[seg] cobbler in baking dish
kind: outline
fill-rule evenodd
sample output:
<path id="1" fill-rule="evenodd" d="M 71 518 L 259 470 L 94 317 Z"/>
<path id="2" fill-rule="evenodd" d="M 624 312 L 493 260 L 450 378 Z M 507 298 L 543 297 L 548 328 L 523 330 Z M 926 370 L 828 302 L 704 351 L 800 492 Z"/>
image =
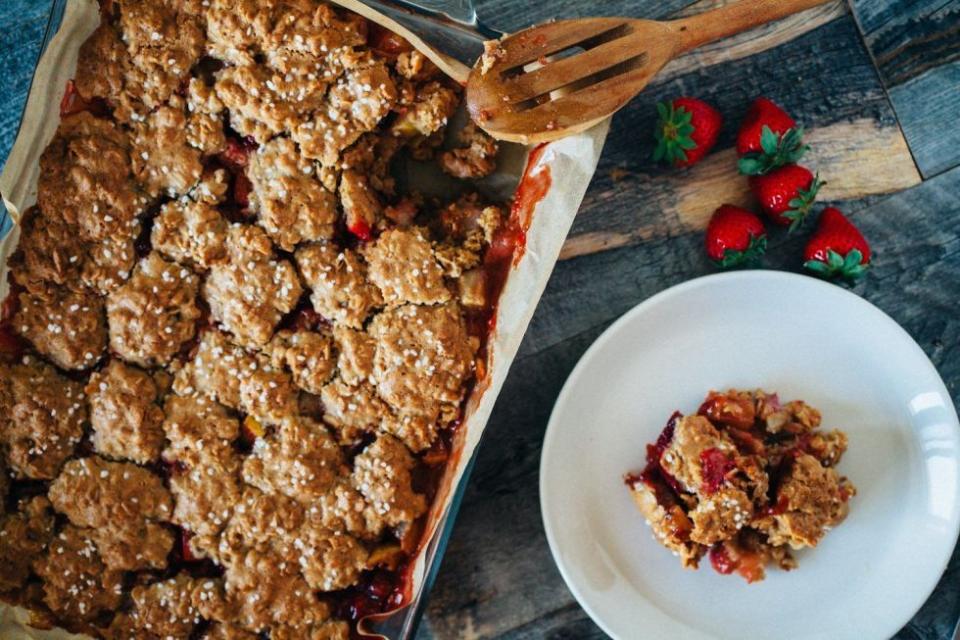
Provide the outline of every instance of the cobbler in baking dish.
<path id="1" fill-rule="evenodd" d="M 697 568 L 700 559 L 708 553 L 713 568 L 721 574 L 737 573 L 750 582 L 764 579 L 764 566 L 772 564 L 787 570 L 797 567 L 790 551 L 814 546 L 847 515 L 849 498 L 857 493 L 852 483 L 834 469 L 847 447 L 847 437 L 841 430 L 820 431 L 821 414 L 801 400 L 781 403 L 777 395 L 759 391 L 730 390 L 724 393 L 710 392 L 695 415 L 684 416 L 677 412 L 672 416 L 654 444 L 647 445 L 647 467 L 641 472 L 624 477 L 636 504 L 650 526 L 655 539 L 679 557 L 684 567 Z"/>
<path id="2" fill-rule="evenodd" d="M 103 0 L 101 24 L 80 49 L 77 73 L 62 102 L 62 122 L 40 161 L 38 203 L 22 219 L 0 334 L 0 488 L 6 504 L 0 525 L 0 592 L 5 601 L 31 609 L 36 626 L 59 626 L 105 638 L 347 638 L 354 619 L 397 605 L 403 598 L 406 565 L 416 548 L 467 392 L 481 376 L 489 328 L 503 278 L 523 235 L 515 220 L 464 184 L 462 196 L 442 202 L 400 187 L 392 171 L 395 159 L 435 163 L 457 179 L 481 178 L 494 170 L 498 146 L 477 128 L 446 133 L 463 92 L 403 40 L 352 14 L 314 0 Z"/>

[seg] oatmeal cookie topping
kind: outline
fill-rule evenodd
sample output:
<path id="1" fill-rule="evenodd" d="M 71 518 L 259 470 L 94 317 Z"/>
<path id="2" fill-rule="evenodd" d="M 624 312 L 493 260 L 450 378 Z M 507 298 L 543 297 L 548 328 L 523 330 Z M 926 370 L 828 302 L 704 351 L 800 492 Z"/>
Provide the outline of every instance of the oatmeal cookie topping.
<path id="1" fill-rule="evenodd" d="M 413 104 L 409 106 L 405 110 L 392 126 L 392 130 L 398 135 L 408 137 L 416 135 L 429 136 L 446 127 L 448 120 L 454 113 L 459 103 L 459 98 L 453 90 L 438 82 L 433 81 L 425 84 L 418 88 Z"/>
<path id="2" fill-rule="evenodd" d="M 408 525 L 426 510 L 425 497 L 413 491 L 411 471 L 416 463 L 404 445 L 390 435 L 381 435 L 355 459 L 352 483 L 390 527 L 402 527 Z"/>
<path id="3" fill-rule="evenodd" d="M 104 295 L 112 292 L 127 281 L 134 268 L 136 261 L 134 239 L 140 232 L 140 225 L 138 221 L 131 231 L 129 237 L 122 235 L 112 238 L 107 238 L 86 244 L 87 259 L 83 263 L 81 280 L 85 287 L 89 287 Z"/>
<path id="4" fill-rule="evenodd" d="M 151 111 L 167 102 L 190 76 L 190 71 L 201 57 L 204 47 L 203 25 L 194 2 L 182 2 L 178 0 L 127 0 L 118 4 L 119 18 L 117 23 L 103 22 L 94 34 L 80 49 L 76 82 L 78 91 L 86 99 L 105 98 L 113 109 L 113 116 L 122 122 L 138 122 Z"/>
<path id="5" fill-rule="evenodd" d="M 182 99 L 177 98 L 151 112 L 141 121 L 134 123 L 133 128 L 131 157 L 134 175 L 150 195 L 155 197 L 162 194 L 174 197 L 187 193 L 200 179 L 203 169 L 200 150 L 193 147 L 188 140 L 188 119 Z"/>
<path id="6" fill-rule="evenodd" d="M 291 137 L 299 145 L 304 156 L 318 160 L 325 166 L 337 165 L 342 152 L 360 138 L 363 134 L 376 128 L 382 119 L 390 112 L 397 100 L 396 86 L 385 64 L 369 56 L 360 55 L 350 59 L 344 58 L 346 70 L 336 80 L 328 92 L 326 107 L 315 112 L 313 119 L 304 122 L 291 131 Z"/>
<path id="7" fill-rule="evenodd" d="M 225 150 L 227 143 L 222 121 L 222 114 L 225 107 L 216 94 L 215 90 L 199 78 L 191 78 L 188 85 L 186 100 L 187 117 L 186 138 L 190 146 L 199 150 L 207 155 L 217 154 Z"/>
<path id="8" fill-rule="evenodd" d="M 463 384 L 472 371 L 474 351 L 457 303 L 446 303 L 438 306 L 407 305 L 386 311 L 375 317 L 370 326 L 370 334 L 377 342 L 373 375 L 379 393 L 397 412 L 435 417 L 444 406 L 458 403 L 463 395 Z"/>
<path id="9" fill-rule="evenodd" d="M 183 573 L 172 578 L 144 586 L 136 586 L 131 593 L 134 608 L 128 613 L 117 617 L 111 626 L 112 637 L 119 638 L 188 638 L 202 619 L 211 617 L 211 612 L 216 612 L 217 605 L 222 601 L 222 581 L 218 579 L 192 578 Z"/>
<path id="10" fill-rule="evenodd" d="M 257 53 L 270 53 L 284 50 L 305 53 L 319 58 L 342 47 L 360 46 L 366 43 L 365 35 L 358 29 L 358 22 L 341 18 L 331 6 L 303 0 L 288 1 L 274 0 L 259 1 L 251 0 L 211 0 L 206 13 L 208 27 L 207 32 L 210 55 L 239 64 L 250 64 Z"/>
<path id="11" fill-rule="evenodd" d="M 339 448 L 324 426 L 306 418 L 284 420 L 273 434 L 255 440 L 252 453 L 245 461 L 243 467 L 243 476 L 246 482 L 268 493 L 281 493 L 308 505 L 330 489 L 338 478 L 345 470 L 345 463 Z"/>
<path id="12" fill-rule="evenodd" d="M 258 347 L 268 343 L 283 314 L 292 310 L 300 298 L 302 287 L 293 266 L 286 260 L 275 257 L 272 243 L 263 231 L 251 225 L 233 224 L 228 230 L 225 243 L 228 260 L 213 265 L 203 287 L 203 295 L 210 307 L 212 317 L 233 334 L 236 340 L 245 346 Z"/>
<path id="13" fill-rule="evenodd" d="M 107 567 L 99 554 L 93 537 L 95 532 L 90 529 L 84 529 L 68 524 L 50 543 L 50 553 L 32 562 L 34 572 L 43 579 L 44 603 L 54 612 L 66 619 L 75 622 L 87 622 L 95 620 L 100 614 L 118 607 L 123 597 L 123 572 Z"/>
<path id="14" fill-rule="evenodd" d="M 297 391 L 289 375 L 271 364 L 270 360 L 262 354 L 253 354 L 232 342 L 225 333 L 215 330 L 205 331 L 197 348 L 196 355 L 178 373 L 174 382 L 175 391 L 183 395 L 202 394 L 227 406 L 244 412 L 273 425 L 297 413 Z"/>
<path id="15" fill-rule="evenodd" d="M 90 535 L 106 565 L 115 569 L 131 570 L 166 567 L 167 555 L 174 542 L 173 534 L 158 523 L 169 520 L 172 509 L 172 500 L 160 477 L 134 464 L 111 462 L 97 456 L 72 460 L 64 465 L 62 472 L 50 486 L 49 497 L 55 508 L 66 515 L 75 526 L 90 528 Z"/>
<path id="16" fill-rule="evenodd" d="M 83 292 L 74 292 L 62 287 L 51 285 L 42 288 L 37 287 L 31 292 L 22 292 L 19 297 L 19 307 L 13 319 L 13 326 L 17 332 L 32 343 L 38 352 L 63 369 L 80 370 L 92 367 L 100 360 L 107 346 L 107 331 L 103 300 L 98 296 Z"/>
<path id="17" fill-rule="evenodd" d="M 140 261 L 129 281 L 107 297 L 107 317 L 110 329 L 110 346 L 115 352 L 128 361 L 145 367 L 166 364 L 195 333 L 200 312 L 196 302 L 198 279 L 189 269 L 166 260 L 155 251 Z"/>
<path id="18" fill-rule="evenodd" d="M 376 350 L 376 343 L 367 332 L 345 327 L 336 327 L 333 332 L 338 351 L 337 367 L 341 379 L 349 385 L 357 385 L 370 379 L 373 372 L 374 357 Z"/>
<path id="19" fill-rule="evenodd" d="M 229 520 L 241 496 L 240 470 L 242 458 L 232 444 L 239 432 L 237 420 L 229 415 L 225 407 L 203 396 L 180 397 L 171 395 L 166 401 L 163 428 L 169 443 L 163 453 L 163 459 L 173 467 L 168 484 L 175 503 L 171 520 L 196 536 L 217 536 Z"/>
<path id="20" fill-rule="evenodd" d="M 347 249 L 341 250 L 331 243 L 314 243 L 300 248 L 296 254 L 296 262 L 307 286 L 311 291 L 311 301 L 315 311 L 336 324 L 359 329 L 373 309 L 384 303 L 379 291 L 367 278 L 367 268 L 354 251 Z"/>
<path id="21" fill-rule="evenodd" d="M 134 237 L 138 229 L 136 218 L 146 203 L 145 197 L 138 194 L 133 180 L 127 135 L 120 127 L 107 120 L 96 118 L 88 112 L 80 112 L 63 120 L 53 140 L 40 158 L 41 171 L 38 186 L 38 201 L 41 209 L 48 215 L 59 215 L 69 224 L 76 226 L 79 236 L 86 240 L 101 240 L 107 238 Z"/>
<path id="22" fill-rule="evenodd" d="M 267 143 L 272 137 L 294 130 L 305 121 L 304 110 L 311 111 L 323 105 L 326 92 L 324 71 L 316 70 L 302 76 L 282 73 L 265 65 L 253 64 L 226 68 L 218 74 L 215 89 L 217 97 L 229 111 L 231 126 L 242 135 L 251 137 L 261 144 Z"/>
<path id="23" fill-rule="evenodd" d="M 199 271 L 208 270 L 212 265 L 226 258 L 226 239 L 228 224 L 226 220 L 213 204 L 201 201 L 197 202 L 186 197 L 164 204 L 154 221 L 151 233 L 151 240 L 153 248 L 172 260 L 188 266 Z"/>
<path id="24" fill-rule="evenodd" d="M 86 388 L 90 409 L 90 420 L 93 431 L 92 441 L 95 451 L 108 458 L 125 459 L 142 464 L 157 460 L 164 444 L 164 434 L 161 426 L 164 415 L 158 403 L 160 392 L 154 379 L 145 371 L 112 359 L 105 368 L 93 374 Z"/>
<path id="25" fill-rule="evenodd" d="M 424 229 L 416 227 L 405 229 L 392 229 L 383 233 L 365 253 L 369 266 L 369 278 L 381 291 L 384 301 L 390 306 L 404 303 L 425 304 L 437 304 L 450 300 L 450 292 L 445 286 L 442 267 L 438 263 Z"/>
<path id="26" fill-rule="evenodd" d="M 337 363 L 333 338 L 327 334 L 304 330 L 294 331 L 282 330 L 276 334 L 267 349 L 271 356 L 271 361 L 274 367 L 285 368 L 291 372 L 294 382 L 299 388 L 314 394 L 320 394 L 324 384 L 333 376 Z"/>
<path id="27" fill-rule="evenodd" d="M 459 146 L 442 154 L 439 159 L 441 167 L 446 173 L 461 179 L 480 178 L 492 174 L 496 169 L 496 156 L 498 152 L 498 146 L 495 140 L 471 121 L 458 134 Z"/>
<path id="28" fill-rule="evenodd" d="M 361 382 L 357 385 L 349 385 L 339 378 L 335 378 L 320 391 L 324 409 L 323 421 L 333 428 L 338 440 L 345 444 L 356 444 L 361 440 L 364 434 L 374 432 L 389 413 L 389 408 L 378 396 L 375 388 L 368 383 Z"/>
<path id="29" fill-rule="evenodd" d="M 312 162 L 301 157 L 292 141 L 285 138 L 278 138 L 260 147 L 251 157 L 248 172 L 253 188 L 250 201 L 251 208 L 258 213 L 260 224 L 281 249 L 291 252 L 299 242 L 323 240 L 332 237 L 337 216 L 336 203 L 333 194 L 326 190 L 315 177 L 315 170 Z"/>
<path id="30" fill-rule="evenodd" d="M 83 423 L 86 418 L 86 405 L 82 385 L 58 374 L 54 368 L 28 355 L 22 363 L 8 366 L 0 363 L 0 440 L 5 448 L 10 469 L 17 478 L 52 479 L 56 476 L 65 460 L 73 453 L 83 434 Z"/>
<path id="31" fill-rule="evenodd" d="M 75 286 L 79 280 L 84 257 L 84 244 L 77 234 L 75 228 L 58 215 L 45 215 L 35 208 L 31 208 L 25 214 L 20 224 L 20 237 L 16 252 L 10 266 L 14 281 L 29 290 L 42 289 L 49 283 L 61 286 Z"/>
<path id="32" fill-rule="evenodd" d="M 247 631 L 240 627 L 229 623 L 219 623 L 212 624 L 203 637 L 206 640 L 257 640 L 258 636 L 254 632 Z"/>
<path id="33" fill-rule="evenodd" d="M 374 191 L 366 177 L 353 170 L 345 170 L 341 177 L 338 192 L 347 229 L 362 239 L 368 239 L 371 230 L 376 227 L 381 217 L 383 209 L 378 196 Z"/>
<path id="34" fill-rule="evenodd" d="M 4 592 L 22 588 L 29 576 L 32 562 L 41 556 L 54 534 L 54 514 L 48 499 L 42 495 L 29 499 L 21 500 L 14 511 L 0 516 L 0 592 Z"/>

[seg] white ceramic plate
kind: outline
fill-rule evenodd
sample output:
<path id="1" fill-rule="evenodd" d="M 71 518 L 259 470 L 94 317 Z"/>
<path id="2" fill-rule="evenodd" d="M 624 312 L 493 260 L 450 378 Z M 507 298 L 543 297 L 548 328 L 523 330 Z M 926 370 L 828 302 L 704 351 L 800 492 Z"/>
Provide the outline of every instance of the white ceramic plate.
<path id="1" fill-rule="evenodd" d="M 564 579 L 585 610 L 609 635 L 626 640 L 646 638 L 785 638 L 887 639 L 906 623 L 930 594 L 946 566 L 960 530 L 960 426 L 948 392 L 926 355 L 892 319 L 858 296 L 812 278 L 773 271 L 746 271 L 700 278 L 675 287 L 643 302 L 610 327 L 583 356 L 558 398 L 545 436 L 540 475 L 541 509 L 550 546 Z M 849 435 L 849 448 L 838 469 L 859 488 L 846 521 L 828 534 L 817 548 L 798 553 L 799 568 L 791 573 L 769 568 L 765 581 L 749 585 L 736 575 L 720 576 L 704 560 L 699 571 L 683 570 L 678 559 L 654 541 L 621 479 L 624 472 L 643 468 L 646 443 L 653 441 L 673 411 L 694 412 L 709 389 L 760 387 L 779 392 L 782 399 L 803 399 L 822 411 L 825 428 L 840 427 Z"/>

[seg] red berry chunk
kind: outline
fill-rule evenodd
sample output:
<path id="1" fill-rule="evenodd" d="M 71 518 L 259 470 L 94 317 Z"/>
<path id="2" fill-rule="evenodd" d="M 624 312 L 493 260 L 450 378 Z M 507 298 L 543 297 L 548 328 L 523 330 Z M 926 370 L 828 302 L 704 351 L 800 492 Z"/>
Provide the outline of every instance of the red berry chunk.
<path id="1" fill-rule="evenodd" d="M 726 482 L 728 474 L 736 468 L 735 462 L 730 455 L 716 448 L 710 448 L 701 452 L 700 457 L 700 461 L 702 468 L 703 481 L 702 490 L 708 494 L 715 494 Z"/>
<path id="2" fill-rule="evenodd" d="M 732 559 L 723 543 L 716 543 L 710 550 L 709 557 L 712 567 L 719 573 L 725 575 L 731 574 L 736 568 L 736 562 Z"/>

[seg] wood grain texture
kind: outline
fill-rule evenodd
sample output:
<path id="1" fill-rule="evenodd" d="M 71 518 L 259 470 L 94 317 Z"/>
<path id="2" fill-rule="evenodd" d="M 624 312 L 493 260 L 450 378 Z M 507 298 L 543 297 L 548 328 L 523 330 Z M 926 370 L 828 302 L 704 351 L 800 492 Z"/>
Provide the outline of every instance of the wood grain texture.
<path id="1" fill-rule="evenodd" d="M 640 301 L 676 283 L 714 271 L 700 252 L 701 234 L 688 232 L 672 237 L 656 238 L 639 245 L 567 261 L 558 265 L 495 410 L 420 633 L 419 639 L 478 638 L 603 638 L 602 634 L 580 610 L 564 587 L 549 555 L 539 514 L 537 481 L 540 443 L 553 402 L 567 375 L 588 346 L 613 320 Z M 955 403 L 960 397 L 960 317 L 954 307 L 960 296 L 960 173 L 958 169 L 861 209 L 854 217 L 877 251 L 871 275 L 855 290 L 901 323 L 931 358 L 946 381 Z M 896 637 L 903 640 L 944 640 L 960 612 L 960 555 L 957 551 L 934 596 Z M 803 238 L 775 234 L 768 267 L 793 271 L 800 262 Z"/>
<path id="2" fill-rule="evenodd" d="M 664 19 L 693 4 L 695 0 L 605 0 L 601 2 L 584 2 L 580 0 L 555 0 L 532 2 L 521 0 L 474 0 L 480 19 L 490 26 L 501 31 L 512 32 L 552 19 L 562 19 L 583 17 L 619 16 L 654 19 Z"/>
<path id="3" fill-rule="evenodd" d="M 908 141 L 923 175 L 929 177 L 960 164 L 960 129 L 950 124 L 960 110 L 960 0 L 850 0 L 867 45 L 870 49 Z"/>

